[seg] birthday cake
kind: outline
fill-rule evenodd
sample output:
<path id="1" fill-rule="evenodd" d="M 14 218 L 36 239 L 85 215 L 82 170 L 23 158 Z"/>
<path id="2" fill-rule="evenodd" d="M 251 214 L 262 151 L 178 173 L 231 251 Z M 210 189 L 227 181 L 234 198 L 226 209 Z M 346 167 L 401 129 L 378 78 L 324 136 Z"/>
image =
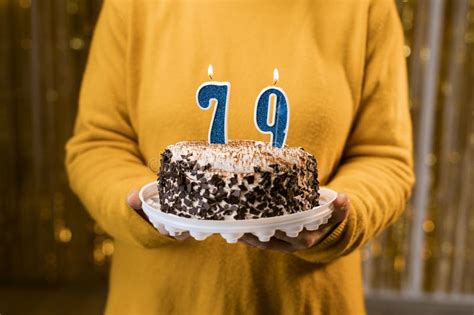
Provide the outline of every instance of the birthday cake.
<path id="1" fill-rule="evenodd" d="M 205 141 L 179 142 L 166 148 L 162 154 L 158 182 L 161 211 L 187 218 L 214 220 L 243 220 L 279 216 L 308 210 L 319 205 L 319 187 L 316 159 L 302 148 L 290 147 L 276 148 L 264 142 L 238 140 L 240 141 L 230 141 L 226 144 L 209 144 Z"/>

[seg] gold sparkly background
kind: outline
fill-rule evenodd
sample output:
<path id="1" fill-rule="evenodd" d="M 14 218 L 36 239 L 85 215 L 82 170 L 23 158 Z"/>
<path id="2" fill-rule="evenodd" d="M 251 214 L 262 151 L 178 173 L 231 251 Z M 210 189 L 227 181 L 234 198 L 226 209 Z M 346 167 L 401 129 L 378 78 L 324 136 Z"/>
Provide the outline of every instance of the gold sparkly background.
<path id="1" fill-rule="evenodd" d="M 88 216 L 69 189 L 63 165 L 65 142 L 71 134 L 77 107 L 77 95 L 94 25 L 102 2 L 98 0 L 58 0 L 52 1 L 0 0 L 0 192 L 0 282 L 8 284 L 23 283 L 93 283 L 106 279 L 109 261 L 114 252 L 113 242 Z M 368 293 L 386 292 L 439 293 L 448 296 L 474 296 L 474 290 L 474 171 L 474 88 L 474 0 L 443 1 L 442 16 L 433 15 L 432 7 L 436 1 L 397 1 L 406 37 L 405 53 L 410 75 L 411 106 L 413 118 L 418 169 L 428 181 L 417 190 L 403 218 L 363 250 L 365 285 Z M 420 149 L 427 139 L 432 142 L 427 153 Z M 432 27 L 440 27 L 439 36 L 433 38 Z M 416 220 L 416 213 L 423 213 L 421 222 Z M 413 251 L 417 243 L 421 246 L 419 251 Z M 429 96 L 434 94 L 434 102 L 429 102 Z M 422 212 L 416 206 L 425 205 Z"/>
<path id="2" fill-rule="evenodd" d="M 64 144 L 71 134 L 76 113 L 78 92 L 94 25 L 101 6 L 101 1 L 82 0 L 78 1 L 61 0 L 56 1 L 0 0 L 0 145 L 1 149 L 0 206 L 0 280 L 7 282 L 42 282 L 49 283 L 79 281 L 93 281 L 106 276 L 107 264 L 113 252 L 113 243 L 89 217 L 69 189 L 64 168 Z"/>

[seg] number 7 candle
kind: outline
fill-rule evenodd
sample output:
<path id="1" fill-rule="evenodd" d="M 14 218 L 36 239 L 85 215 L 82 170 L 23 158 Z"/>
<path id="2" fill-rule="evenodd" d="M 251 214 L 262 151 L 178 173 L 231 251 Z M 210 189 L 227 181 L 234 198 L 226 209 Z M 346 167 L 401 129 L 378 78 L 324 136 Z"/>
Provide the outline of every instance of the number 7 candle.
<path id="1" fill-rule="evenodd" d="M 262 90 L 256 100 L 254 120 L 256 126 L 259 131 L 263 133 L 270 133 L 272 146 L 280 148 L 284 146 L 286 140 L 289 123 L 289 105 L 285 91 L 275 86 L 279 78 L 279 74 L 278 69 L 274 68 L 274 78 L 273 86 L 268 86 Z M 270 117 L 270 103 L 272 96 L 274 100 L 275 105 L 273 113 L 273 117 Z"/>
<path id="2" fill-rule="evenodd" d="M 201 109 L 206 110 L 212 106 L 211 102 L 214 101 L 215 105 L 213 116 L 209 130 L 208 139 L 210 144 L 227 144 L 227 108 L 230 90 L 230 82 L 219 82 L 213 80 L 213 69 L 212 65 L 209 65 L 208 70 L 208 75 L 211 80 L 200 85 L 196 93 L 196 100 L 198 105 Z"/>

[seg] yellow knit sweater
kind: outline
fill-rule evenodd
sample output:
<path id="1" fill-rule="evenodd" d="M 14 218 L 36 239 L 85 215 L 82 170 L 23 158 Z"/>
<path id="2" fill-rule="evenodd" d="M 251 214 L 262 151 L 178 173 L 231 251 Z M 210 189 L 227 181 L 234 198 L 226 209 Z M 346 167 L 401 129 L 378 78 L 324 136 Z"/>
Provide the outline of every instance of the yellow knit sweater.
<path id="1" fill-rule="evenodd" d="M 95 33 L 81 91 L 79 111 L 74 135 L 68 143 L 66 164 L 72 188 L 92 215 L 115 240 L 116 248 L 113 258 L 106 314 L 364 314 L 359 248 L 394 221 L 403 210 L 413 184 L 411 124 L 408 107 L 402 33 L 394 2 L 382 0 L 312 1 L 266 0 L 199 1 L 195 0 L 110 0 L 105 2 Z M 160 155 L 166 146 L 181 140 L 206 139 L 212 111 L 203 111 L 196 106 L 195 93 L 200 84 L 208 80 L 207 64 L 214 64 L 214 80 L 231 82 L 228 112 L 228 134 L 230 139 L 249 139 L 269 141 L 269 136 L 258 133 L 253 122 L 254 103 L 261 89 L 272 84 L 272 71 L 276 66 L 280 72 L 278 84 L 287 94 L 291 109 L 287 145 L 303 147 L 318 158 L 321 183 L 337 191 L 347 192 L 351 201 L 348 217 L 327 237 L 314 248 L 290 254 L 254 249 L 241 244 L 228 244 L 217 235 L 202 241 L 188 240 L 181 242 L 162 236 L 125 204 L 128 192 L 156 179 Z"/>

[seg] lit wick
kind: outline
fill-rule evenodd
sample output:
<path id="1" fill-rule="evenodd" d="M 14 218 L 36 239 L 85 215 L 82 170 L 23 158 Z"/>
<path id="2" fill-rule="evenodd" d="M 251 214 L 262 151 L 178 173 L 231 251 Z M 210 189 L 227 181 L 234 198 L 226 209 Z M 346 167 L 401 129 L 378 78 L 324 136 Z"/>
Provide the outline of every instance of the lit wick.
<path id="1" fill-rule="evenodd" d="M 209 64 L 208 69 L 208 75 L 211 80 L 213 80 L 213 68 L 212 64 Z"/>
<path id="2" fill-rule="evenodd" d="M 277 68 L 275 68 L 273 72 L 273 81 L 274 79 L 273 85 L 276 85 L 279 79 L 279 72 Z"/>

